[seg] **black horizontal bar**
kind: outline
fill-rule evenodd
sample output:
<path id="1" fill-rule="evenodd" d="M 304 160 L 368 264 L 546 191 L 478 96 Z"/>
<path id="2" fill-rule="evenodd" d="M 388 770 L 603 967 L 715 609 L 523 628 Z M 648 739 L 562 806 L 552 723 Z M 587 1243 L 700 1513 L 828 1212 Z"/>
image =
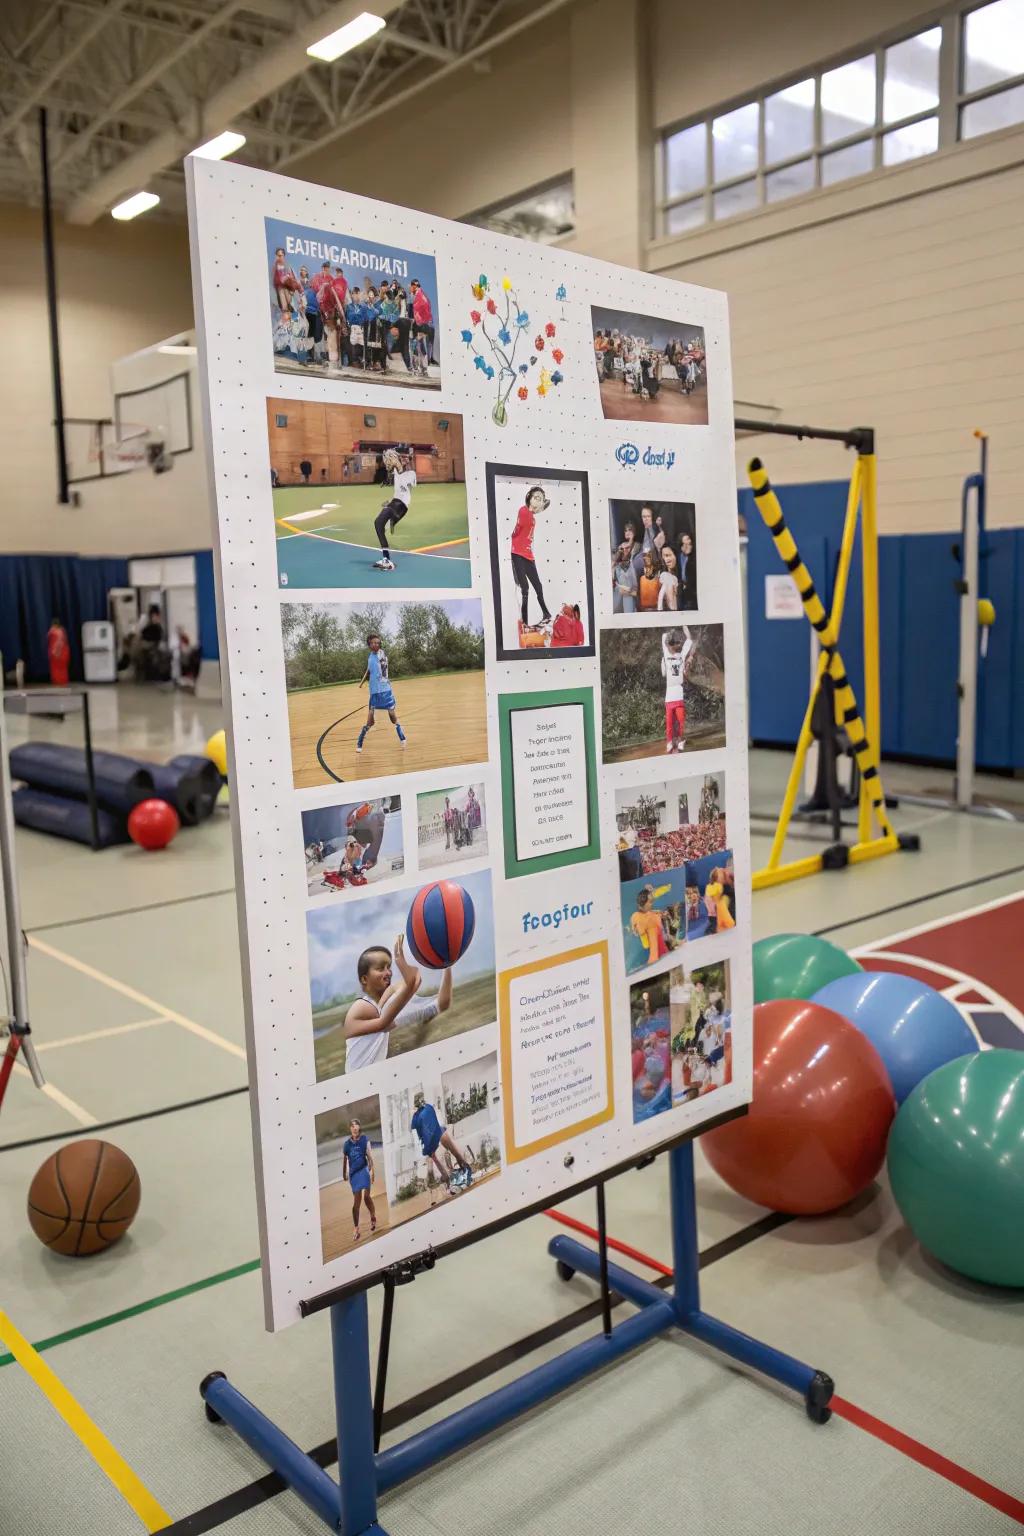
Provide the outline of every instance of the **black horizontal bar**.
<path id="1" fill-rule="evenodd" d="M 828 429 L 769 422 L 746 418 L 736 418 L 734 424 L 736 429 L 740 430 L 809 439 L 839 441 L 850 447 L 859 449 L 870 429 L 856 428 L 848 430 Z"/>

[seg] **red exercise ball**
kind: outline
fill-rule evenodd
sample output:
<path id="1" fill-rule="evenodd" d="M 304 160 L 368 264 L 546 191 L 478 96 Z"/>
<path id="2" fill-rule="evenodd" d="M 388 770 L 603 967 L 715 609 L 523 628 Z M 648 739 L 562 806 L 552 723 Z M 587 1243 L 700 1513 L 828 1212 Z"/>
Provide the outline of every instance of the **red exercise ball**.
<path id="1" fill-rule="evenodd" d="M 754 1097 L 747 1116 L 705 1134 L 700 1142 L 713 1168 L 739 1195 L 771 1209 L 795 1215 L 816 1215 L 837 1209 L 865 1189 L 880 1171 L 896 1106 L 888 1074 L 877 1051 L 860 1031 L 833 1010 L 801 999 L 776 999 L 754 1007 Z"/>
<path id="2" fill-rule="evenodd" d="M 130 837 L 139 846 L 148 850 L 164 849 L 173 839 L 181 827 L 177 811 L 167 802 L 157 798 L 149 798 L 135 805 L 128 817 L 127 828 Z"/>

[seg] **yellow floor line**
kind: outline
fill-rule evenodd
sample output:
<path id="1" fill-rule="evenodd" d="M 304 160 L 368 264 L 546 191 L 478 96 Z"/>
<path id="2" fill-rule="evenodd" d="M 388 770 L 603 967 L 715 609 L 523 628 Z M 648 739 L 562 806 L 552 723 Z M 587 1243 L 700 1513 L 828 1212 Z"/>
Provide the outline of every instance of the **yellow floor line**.
<path id="1" fill-rule="evenodd" d="M 438 543 L 413 549 L 408 552 L 412 553 L 427 553 L 437 549 L 448 548 L 460 544 L 469 543 L 468 535 L 444 541 Z"/>
<path id="2" fill-rule="evenodd" d="M 113 990 L 214 1045 L 241 1059 L 246 1060 L 245 1049 L 202 1025 L 154 1000 L 141 992 L 78 959 L 59 950 L 31 933 L 27 938 L 30 947 L 109 987 Z"/>
<path id="3" fill-rule="evenodd" d="M 48 1081 L 43 1084 L 41 1092 L 84 1127 L 91 1127 L 99 1124 L 98 1119 L 63 1092 L 52 1083 Z M 22 1062 L 15 1060 L 14 1067 L 16 1073 L 31 1079 L 30 1071 Z"/>
<path id="4" fill-rule="evenodd" d="M 171 1519 L 115 1448 L 4 1312 L 0 1311 L 0 1339 L 79 1440 L 150 1533 L 160 1531 L 171 1524 Z"/>

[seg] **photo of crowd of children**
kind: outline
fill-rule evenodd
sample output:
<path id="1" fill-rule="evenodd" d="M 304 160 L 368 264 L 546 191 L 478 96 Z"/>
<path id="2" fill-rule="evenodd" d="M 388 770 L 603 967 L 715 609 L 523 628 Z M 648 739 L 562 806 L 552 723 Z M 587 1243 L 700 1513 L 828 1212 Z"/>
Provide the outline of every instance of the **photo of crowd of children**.
<path id="1" fill-rule="evenodd" d="M 600 638 L 600 663 L 602 698 L 602 751 L 604 763 L 615 763 L 648 757 L 724 747 L 726 741 L 724 639 L 722 624 L 682 625 L 664 627 L 603 629 Z"/>
<path id="2" fill-rule="evenodd" d="M 441 1072 L 436 1070 L 407 1086 L 384 1095 L 385 1130 L 384 1145 L 385 1177 L 392 1225 L 406 1221 L 494 1179 L 501 1171 L 500 1128 L 500 1094 L 496 1051 Z"/>
<path id="3" fill-rule="evenodd" d="M 439 894 L 437 885 L 382 892 L 344 907 L 313 908 L 306 915 L 311 1014 L 317 1082 L 353 1072 L 496 1021 L 494 927 L 490 871 L 482 870 L 442 883 L 438 905 L 443 929 L 431 931 L 438 949 L 425 950 L 422 910 L 429 893 Z M 454 922 L 448 915 L 455 904 Z"/>
<path id="4" fill-rule="evenodd" d="M 489 850 L 484 783 L 477 782 L 459 784 L 417 794 L 417 827 L 419 867 L 423 869 L 487 856 Z"/>
<path id="5" fill-rule="evenodd" d="M 317 400 L 273 398 L 267 400 L 267 421 L 279 583 L 286 588 L 469 588 L 471 573 L 462 417 L 426 411 L 333 404 Z"/>
<path id="6" fill-rule="evenodd" d="M 732 1058 L 730 974 L 728 961 L 686 971 L 681 965 L 630 989 L 631 1043 L 634 1122 L 638 1123 L 709 1092 L 731 1081 Z"/>
<path id="7" fill-rule="evenodd" d="M 392 1221 L 386 1190 L 379 1096 L 372 1094 L 315 1116 L 322 1252 L 325 1264 L 389 1229 Z"/>
<path id="8" fill-rule="evenodd" d="M 479 599 L 463 598 L 427 602 L 283 603 L 281 613 L 294 788 L 304 788 L 361 778 L 391 778 L 402 773 L 487 761 L 487 739 L 482 612 Z"/>
<path id="9" fill-rule="evenodd" d="M 610 503 L 611 573 L 613 613 L 626 615 L 645 614 L 692 610 L 698 607 L 695 508 L 692 503 L 612 499 Z"/>
<path id="10" fill-rule="evenodd" d="M 492 581 L 498 658 L 504 660 L 531 660 L 543 651 L 558 651 L 563 658 L 594 655 L 594 616 L 590 550 L 590 513 L 587 475 L 580 471 L 531 469 L 488 463 L 486 472 Z"/>
<path id="11" fill-rule="evenodd" d="M 680 781 L 617 790 L 615 797 L 616 841 L 620 881 L 625 882 L 666 872 L 726 849 L 725 776 L 720 772 Z"/>
<path id="12" fill-rule="evenodd" d="M 265 219 L 269 309 L 276 372 L 315 375 L 413 387 L 441 388 L 436 268 L 434 258 L 380 242 L 315 230 L 273 219 Z"/>
<path id="13" fill-rule="evenodd" d="M 603 413 L 606 419 L 661 423 L 708 424 L 707 366 L 703 328 L 672 320 L 591 306 L 595 363 Z"/>
<path id="14" fill-rule="evenodd" d="M 315 896 L 383 883 L 405 871 L 400 796 L 391 796 L 312 809 L 301 813 L 308 896 Z"/>

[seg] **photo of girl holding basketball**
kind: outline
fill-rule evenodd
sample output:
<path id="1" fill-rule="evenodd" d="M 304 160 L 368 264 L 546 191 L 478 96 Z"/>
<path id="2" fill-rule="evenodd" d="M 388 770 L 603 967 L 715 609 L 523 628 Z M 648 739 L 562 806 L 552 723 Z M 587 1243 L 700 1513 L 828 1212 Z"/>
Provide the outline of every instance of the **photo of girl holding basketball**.
<path id="1" fill-rule="evenodd" d="M 514 577 L 520 592 L 521 608 L 521 624 L 528 625 L 529 589 L 533 588 L 541 610 L 541 623 L 548 624 L 553 620 L 548 610 L 537 567 L 533 544 L 537 517 L 550 508 L 550 501 L 541 486 L 533 486 L 528 490 L 524 504 L 520 507 L 511 540 L 511 560 Z"/>
<path id="2" fill-rule="evenodd" d="M 400 1023 L 405 1026 L 425 1026 L 450 1007 L 452 996 L 452 972 L 450 967 L 444 970 L 439 990 L 434 997 L 413 1008 L 407 1006 L 422 986 L 422 972 L 406 959 L 404 934 L 399 933 L 394 942 L 394 952 L 382 946 L 374 946 L 363 951 L 356 965 L 361 994 L 347 1011 L 343 1031 L 346 1042 L 346 1073 L 371 1065 L 386 1058 L 390 1034 Z M 396 985 L 393 981 L 393 963 L 402 978 Z"/>

